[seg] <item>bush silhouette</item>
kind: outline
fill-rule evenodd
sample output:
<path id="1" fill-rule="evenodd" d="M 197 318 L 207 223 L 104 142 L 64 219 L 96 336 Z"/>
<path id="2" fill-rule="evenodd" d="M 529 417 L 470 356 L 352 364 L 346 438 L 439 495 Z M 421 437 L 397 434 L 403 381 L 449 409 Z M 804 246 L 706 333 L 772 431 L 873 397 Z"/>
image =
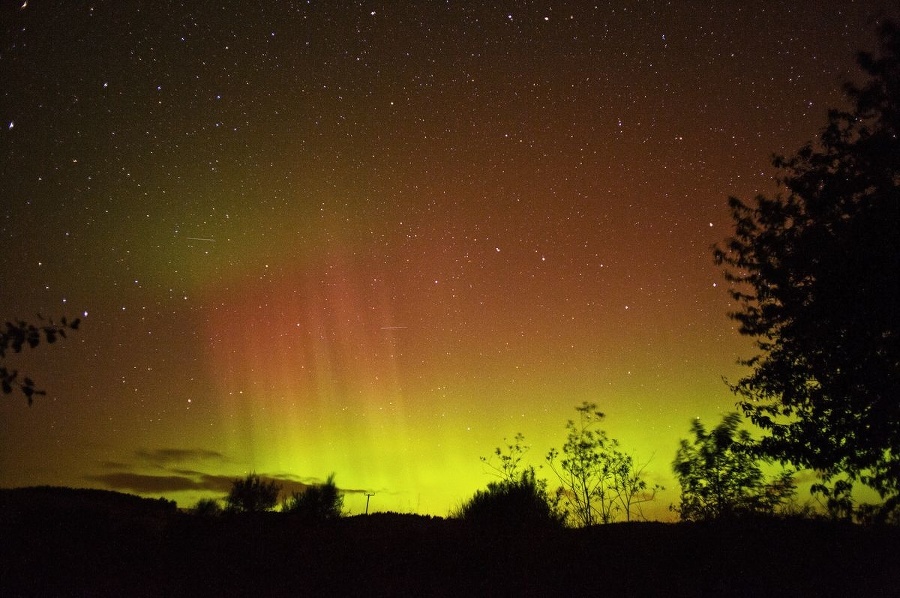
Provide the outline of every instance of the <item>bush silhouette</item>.
<path id="1" fill-rule="evenodd" d="M 210 498 L 204 498 L 199 500 L 191 510 L 193 514 L 204 517 L 212 517 L 220 515 L 222 512 L 222 508 L 219 503 L 218 500 Z"/>
<path id="2" fill-rule="evenodd" d="M 517 529 L 533 527 L 562 527 L 565 515 L 557 510 L 555 501 L 546 493 L 546 481 L 536 479 L 533 467 L 522 471 L 520 478 L 516 480 L 506 479 L 489 483 L 487 489 L 478 491 L 452 515 L 479 526 L 506 529 Z"/>

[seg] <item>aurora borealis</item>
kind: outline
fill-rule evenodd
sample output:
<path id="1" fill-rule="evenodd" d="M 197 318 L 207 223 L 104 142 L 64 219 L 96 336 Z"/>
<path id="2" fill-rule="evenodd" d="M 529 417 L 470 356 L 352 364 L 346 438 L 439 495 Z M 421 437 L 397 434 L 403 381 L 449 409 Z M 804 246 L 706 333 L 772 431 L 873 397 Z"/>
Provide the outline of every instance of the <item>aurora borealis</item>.
<path id="1" fill-rule="evenodd" d="M 3 2 L 0 59 L 0 224 L 3 318 L 84 316 L 83 328 L 61 343 L 9 358 L 49 393 L 30 408 L 19 394 L 5 395 L 0 408 L 0 486 L 62 485 L 113 489 L 175 499 L 182 507 L 228 490 L 228 480 L 253 471 L 291 484 L 320 482 L 333 470 L 350 512 L 362 512 L 369 491 L 372 509 L 443 515 L 492 479 L 478 459 L 522 431 L 535 466 L 551 446 L 561 446 L 575 406 L 590 400 L 606 413 L 605 427 L 665 490 L 648 513 L 663 519 L 678 495 L 668 465 L 692 418 L 716 419 L 736 403 L 721 378 L 740 375 L 736 361 L 753 353 L 726 314 L 733 308 L 710 248 L 730 234 L 726 199 L 774 191 L 770 154 L 792 152 L 818 134 L 829 108 L 844 106 L 840 85 L 855 76 L 854 53 L 871 48 L 878 19 L 898 13 L 894 2 L 654 2 L 276 2 L 20 2 Z"/>

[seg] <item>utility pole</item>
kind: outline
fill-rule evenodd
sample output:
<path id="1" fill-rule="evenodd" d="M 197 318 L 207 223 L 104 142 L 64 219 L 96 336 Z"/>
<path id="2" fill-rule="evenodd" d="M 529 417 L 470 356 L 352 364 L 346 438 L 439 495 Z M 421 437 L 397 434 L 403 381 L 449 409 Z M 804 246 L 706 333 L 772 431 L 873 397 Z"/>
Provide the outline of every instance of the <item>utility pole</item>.
<path id="1" fill-rule="evenodd" d="M 366 496 L 367 499 L 366 504 L 366 508 L 365 512 L 366 516 L 368 514 L 369 504 L 370 497 L 374 496 L 374 493 L 368 493 L 367 491 Z"/>

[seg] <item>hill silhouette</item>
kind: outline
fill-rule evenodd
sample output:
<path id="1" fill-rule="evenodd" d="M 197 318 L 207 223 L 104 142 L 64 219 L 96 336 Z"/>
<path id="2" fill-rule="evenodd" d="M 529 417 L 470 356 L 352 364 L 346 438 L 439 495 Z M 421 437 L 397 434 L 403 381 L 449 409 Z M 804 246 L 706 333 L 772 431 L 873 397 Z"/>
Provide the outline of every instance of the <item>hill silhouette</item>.
<path id="1" fill-rule="evenodd" d="M 614 594 L 684 596 L 895 595 L 900 572 L 896 557 L 900 548 L 900 528 L 867 527 L 812 520 L 761 519 L 711 523 L 621 523 L 582 529 L 540 529 L 504 533 L 470 525 L 459 520 L 395 513 L 377 513 L 315 523 L 283 513 L 258 513 L 203 517 L 175 510 L 173 503 L 105 491 L 42 487 L 0 491 L 0 596 L 290 596 L 299 595 L 434 596 L 541 596 Z"/>

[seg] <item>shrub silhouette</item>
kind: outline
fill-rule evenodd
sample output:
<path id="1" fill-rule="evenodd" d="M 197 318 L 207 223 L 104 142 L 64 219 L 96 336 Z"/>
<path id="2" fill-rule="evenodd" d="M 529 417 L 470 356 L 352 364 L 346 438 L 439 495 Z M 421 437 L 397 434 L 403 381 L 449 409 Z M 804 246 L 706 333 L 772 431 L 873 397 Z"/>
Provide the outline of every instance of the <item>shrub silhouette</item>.
<path id="1" fill-rule="evenodd" d="M 276 504 L 281 488 L 275 481 L 263 482 L 256 473 L 251 473 L 246 478 L 233 481 L 231 490 L 226 499 L 226 511 L 231 512 L 260 512 L 272 510 Z"/>
<path id="2" fill-rule="evenodd" d="M 545 480 L 537 480 L 533 467 L 522 471 L 518 480 L 506 479 L 489 483 L 487 489 L 477 491 L 472 498 L 463 504 L 453 516 L 480 526 L 505 529 L 517 529 L 533 527 L 562 527 L 565 515 L 556 509 L 556 502 L 547 493 Z"/>
<path id="3" fill-rule="evenodd" d="M 293 493 L 291 497 L 285 501 L 282 511 L 300 516 L 305 519 L 318 521 L 336 519 L 343 515 L 343 497 L 334 482 L 335 473 L 331 473 L 324 484 L 311 486 L 301 493 Z"/>

